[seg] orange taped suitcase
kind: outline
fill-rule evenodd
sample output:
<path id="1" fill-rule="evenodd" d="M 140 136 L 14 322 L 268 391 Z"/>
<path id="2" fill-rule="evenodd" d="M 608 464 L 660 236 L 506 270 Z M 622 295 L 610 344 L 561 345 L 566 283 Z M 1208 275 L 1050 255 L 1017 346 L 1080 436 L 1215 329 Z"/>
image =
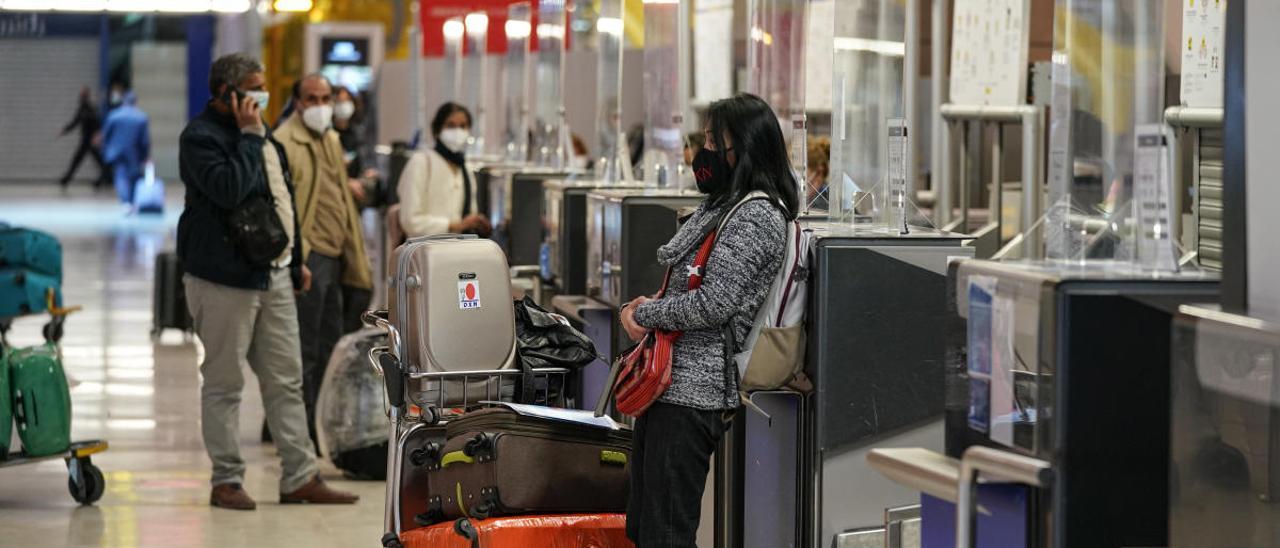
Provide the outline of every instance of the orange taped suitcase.
<path id="1" fill-rule="evenodd" d="M 633 544 L 625 535 L 625 514 L 573 514 L 567 515 L 504 517 L 484 520 L 470 520 L 477 534 L 476 542 L 457 532 L 454 522 L 446 522 L 405 532 L 400 537 L 405 548 L 634 548 Z"/>

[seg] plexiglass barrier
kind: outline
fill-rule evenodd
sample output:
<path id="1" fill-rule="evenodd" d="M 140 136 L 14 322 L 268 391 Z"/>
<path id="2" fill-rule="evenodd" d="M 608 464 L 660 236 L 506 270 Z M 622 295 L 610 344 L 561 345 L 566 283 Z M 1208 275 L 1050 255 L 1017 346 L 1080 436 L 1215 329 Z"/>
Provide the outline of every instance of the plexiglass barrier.
<path id="1" fill-rule="evenodd" d="M 467 146 L 467 154 L 472 157 L 482 156 L 487 152 L 485 134 L 487 116 L 485 96 L 489 93 L 487 62 L 488 64 L 487 43 L 489 20 L 487 14 L 475 11 L 464 18 L 465 33 L 463 42 L 465 58 L 461 73 L 459 101 L 471 111 L 474 118 L 471 130 L 471 137 Z"/>
<path id="2" fill-rule="evenodd" d="M 682 188 L 683 171 L 683 144 L 684 102 L 679 93 L 680 86 L 679 56 L 682 47 L 687 47 L 681 39 L 681 3 L 676 0 L 644 0 L 645 47 L 644 52 L 644 86 L 646 113 L 644 151 L 642 168 L 645 185 L 652 188 Z"/>
<path id="3" fill-rule="evenodd" d="M 622 63 L 625 40 L 623 0 L 600 0 L 600 13 L 596 21 L 598 52 L 597 90 L 598 110 L 596 129 L 598 146 L 595 169 L 597 178 L 610 184 L 630 179 L 630 157 L 621 150 L 625 148 L 625 135 L 621 126 Z"/>
<path id="4" fill-rule="evenodd" d="M 528 61 L 530 38 L 532 33 L 530 4 L 524 2 L 510 5 L 504 30 L 507 38 L 508 48 L 506 56 L 505 69 L 504 125 L 505 157 L 510 162 L 524 162 L 528 160 L 529 134 L 529 102 L 528 79 L 529 65 Z"/>
<path id="5" fill-rule="evenodd" d="M 1049 196 L 1046 220 L 1046 258 L 1079 262 L 1090 259 L 1136 262 L 1140 234 L 1160 228 L 1140 225 L 1135 211 L 1139 206 L 1159 208 L 1158 204 L 1135 202 L 1135 188 L 1168 184 L 1167 154 L 1160 152 L 1156 143 L 1138 138 L 1151 133 L 1150 127 L 1162 124 L 1164 76 L 1164 1 L 1056 0 L 1048 163 Z"/>
<path id="6" fill-rule="evenodd" d="M 840 0 L 835 5 L 833 88 L 833 127 L 829 206 L 831 221 L 847 223 L 875 223 L 891 228 L 897 216 L 887 207 L 890 141 L 890 120 L 903 117 L 903 70 L 905 51 L 906 2 L 872 0 Z"/>
<path id="7" fill-rule="evenodd" d="M 446 101 L 457 101 L 460 95 L 462 65 L 463 43 L 465 32 L 465 24 L 462 17 L 447 19 L 443 24 L 444 52 L 444 65 L 439 82 L 439 86 L 445 93 Z"/>
<path id="8" fill-rule="evenodd" d="M 567 150 L 567 132 L 563 102 L 563 68 L 566 39 L 566 9 L 565 0 L 542 0 L 537 3 L 538 21 L 535 31 L 538 45 L 534 77 L 534 104 L 532 126 L 532 142 L 533 160 L 538 165 L 560 169 L 565 166 Z"/>
<path id="9" fill-rule="evenodd" d="M 762 97 L 774 110 L 790 150 L 790 161 L 801 196 L 807 196 L 808 190 L 803 185 L 807 168 L 807 122 L 805 114 L 805 51 L 806 17 L 809 0 L 748 0 L 749 33 L 747 53 L 748 91 Z"/>

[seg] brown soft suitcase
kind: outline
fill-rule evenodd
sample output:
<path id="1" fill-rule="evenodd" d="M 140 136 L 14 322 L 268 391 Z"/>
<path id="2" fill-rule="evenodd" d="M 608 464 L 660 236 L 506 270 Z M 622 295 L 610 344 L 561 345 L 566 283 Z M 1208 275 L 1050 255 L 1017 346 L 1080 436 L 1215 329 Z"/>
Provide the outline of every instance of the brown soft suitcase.
<path id="1" fill-rule="evenodd" d="M 427 511 L 418 522 L 431 523 L 463 517 L 481 518 L 510 515 L 576 513 L 608 513 L 625 511 L 628 489 L 628 464 L 631 454 L 631 431 L 521 413 L 537 409 L 532 406 L 507 406 L 474 411 L 448 423 L 444 446 L 428 448 L 427 476 L 430 496 Z M 559 412 L 592 415 L 589 411 L 573 412 L 555 410 Z"/>
<path id="2" fill-rule="evenodd" d="M 390 262 L 395 271 L 388 287 L 389 318 L 401 337 L 400 360 L 407 373 L 449 373 L 509 369 L 517 365 L 515 322 L 509 271 L 505 256 L 495 242 L 470 235 L 443 234 L 410 239 L 393 251 Z M 440 382 L 410 382 L 408 395 L 411 401 L 425 405 L 453 406 L 462 404 L 464 388 L 461 381 L 450 381 L 444 384 L 445 394 L 439 394 Z M 472 380 L 465 388 L 469 403 L 502 397 L 493 383 Z"/>

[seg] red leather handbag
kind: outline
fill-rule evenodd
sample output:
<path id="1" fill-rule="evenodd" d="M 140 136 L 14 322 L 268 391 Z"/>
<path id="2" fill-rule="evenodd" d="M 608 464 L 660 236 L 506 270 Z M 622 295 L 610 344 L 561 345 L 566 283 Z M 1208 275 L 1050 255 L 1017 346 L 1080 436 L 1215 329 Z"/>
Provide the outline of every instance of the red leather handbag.
<path id="1" fill-rule="evenodd" d="M 672 363 L 674 347 L 683 332 L 655 329 L 648 332 L 639 343 L 620 356 L 615 367 L 619 372 L 612 386 L 616 409 L 626 415 L 639 418 L 662 395 L 672 382 Z M 695 257 L 687 286 L 689 292 L 700 288 L 707 261 L 714 245 L 716 234 L 714 229 L 704 240 Z M 668 268 L 658 299 L 664 297 L 671 275 L 672 269 Z"/>

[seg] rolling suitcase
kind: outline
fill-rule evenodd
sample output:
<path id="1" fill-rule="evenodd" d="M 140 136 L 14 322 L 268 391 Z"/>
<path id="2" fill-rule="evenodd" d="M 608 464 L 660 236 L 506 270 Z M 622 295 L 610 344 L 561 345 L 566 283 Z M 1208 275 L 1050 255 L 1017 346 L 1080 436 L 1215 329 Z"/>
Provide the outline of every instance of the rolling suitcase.
<path id="1" fill-rule="evenodd" d="M 154 339 L 158 338 L 165 328 L 180 329 L 189 334 L 193 327 L 192 321 L 187 307 L 182 268 L 176 253 L 168 251 L 158 253 L 155 258 L 153 288 L 153 322 L 151 334 Z"/>
<path id="2" fill-rule="evenodd" d="M 401 536 L 404 548 L 631 548 L 635 545 L 625 535 L 625 514 L 574 514 L 561 515 L 509 517 L 484 520 L 468 520 L 467 524 L 444 523 L 407 532 Z"/>
<path id="3" fill-rule="evenodd" d="M 464 517 L 484 518 L 508 515 L 566 513 L 615 513 L 625 511 L 628 491 L 628 463 L 631 452 L 631 432 L 617 427 L 601 425 L 590 411 L 571 411 L 532 406 L 507 404 L 503 406 L 475 411 L 447 423 L 445 444 L 427 448 L 428 486 L 430 497 L 422 522 L 436 522 Z"/>
<path id="4" fill-rule="evenodd" d="M 0 269 L 25 269 L 61 280 L 62 274 L 62 249 L 58 240 L 53 236 L 44 232 L 28 229 L 13 227 L 0 223 Z"/>
<path id="5" fill-rule="evenodd" d="M 0 354 L 0 460 L 7 458 L 10 445 L 13 426 L 12 417 L 12 402 L 9 384 L 9 375 L 8 360 Z"/>
<path id="6" fill-rule="evenodd" d="M 511 305 L 511 282 L 505 255 L 494 242 L 471 235 L 446 234 L 411 239 L 393 251 L 391 260 L 395 270 L 388 294 L 390 321 L 401 337 L 403 353 L 399 358 L 408 373 L 443 373 L 511 369 L 518 363 L 514 311 Z M 461 381 L 448 381 L 442 394 L 438 381 L 425 380 L 409 386 L 411 400 L 447 407 L 461 405 L 464 393 L 475 399 L 499 399 L 483 381 L 472 381 L 464 391 Z"/>
<path id="7" fill-rule="evenodd" d="M 136 212 L 141 213 L 163 213 L 165 200 L 164 181 L 154 176 L 154 164 L 148 163 L 145 169 L 145 175 L 136 181 L 133 190 L 133 205 Z"/>
<path id="8" fill-rule="evenodd" d="M 56 307 L 61 305 L 60 283 L 55 277 L 24 269 L 0 269 L 0 319 L 44 312 L 48 309 L 48 292 L 53 291 L 53 302 Z"/>
<path id="9" fill-rule="evenodd" d="M 25 453 L 29 456 L 46 456 L 66 451 L 70 444 L 71 403 L 67 381 L 55 347 L 51 343 L 39 346 L 9 350 L 5 359 L 8 363 L 15 422 Z"/>

